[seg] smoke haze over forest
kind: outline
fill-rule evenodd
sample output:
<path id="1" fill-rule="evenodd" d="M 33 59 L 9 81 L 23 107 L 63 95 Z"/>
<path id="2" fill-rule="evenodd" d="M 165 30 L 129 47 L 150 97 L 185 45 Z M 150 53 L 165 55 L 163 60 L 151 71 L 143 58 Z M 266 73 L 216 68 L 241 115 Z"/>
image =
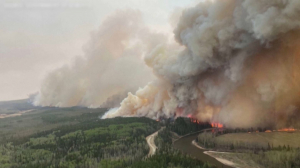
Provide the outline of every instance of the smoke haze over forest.
<path id="1" fill-rule="evenodd" d="M 169 23 L 170 14 L 176 9 L 185 7 L 196 2 L 192 0 L 183 1 L 179 0 L 166 0 L 162 1 L 156 0 L 149 1 L 145 0 L 128 0 L 124 1 L 108 0 L 16 0 L 0 0 L 0 42 L 1 46 L 0 51 L 0 88 L 0 101 L 23 99 L 27 98 L 30 94 L 38 92 L 42 82 L 50 72 L 63 66 L 68 66 L 72 64 L 77 57 L 85 57 L 85 51 L 93 33 L 98 31 L 100 25 L 110 15 L 117 10 L 126 10 L 130 8 L 135 11 L 139 11 L 142 16 L 144 24 L 160 32 L 171 32 L 172 29 Z"/>
<path id="2" fill-rule="evenodd" d="M 299 100 L 299 88 L 297 84 L 299 80 L 298 67 L 299 60 L 298 51 L 299 28 L 300 24 L 299 15 L 300 2 L 296 0 L 276 1 L 228 0 L 224 1 L 204 1 L 179 13 L 173 12 L 174 36 L 170 38 L 170 34 L 158 32 L 145 25 L 138 10 L 119 10 L 108 17 L 94 34 L 87 46 L 84 57 L 78 57 L 70 66 L 61 68 L 50 73 L 41 86 L 41 90 L 35 100 L 35 105 L 64 107 L 78 105 L 91 107 L 108 106 L 115 107 L 129 90 L 128 97 L 123 100 L 120 107 L 107 113 L 104 118 L 120 116 L 146 116 L 152 118 L 184 116 L 191 114 L 201 121 L 220 122 L 229 127 L 271 126 L 290 126 L 298 116 Z"/>

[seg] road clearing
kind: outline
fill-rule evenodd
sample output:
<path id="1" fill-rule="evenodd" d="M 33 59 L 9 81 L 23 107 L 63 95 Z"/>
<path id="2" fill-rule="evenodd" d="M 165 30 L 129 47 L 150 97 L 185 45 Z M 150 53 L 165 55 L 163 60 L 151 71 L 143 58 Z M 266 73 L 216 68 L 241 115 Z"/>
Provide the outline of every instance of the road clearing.
<path id="1" fill-rule="evenodd" d="M 27 111 L 22 111 L 12 114 L 7 114 L 9 115 L 5 114 L 0 114 L 0 119 L 12 117 L 20 116 L 26 113 L 33 111 L 34 110 L 25 110 Z"/>

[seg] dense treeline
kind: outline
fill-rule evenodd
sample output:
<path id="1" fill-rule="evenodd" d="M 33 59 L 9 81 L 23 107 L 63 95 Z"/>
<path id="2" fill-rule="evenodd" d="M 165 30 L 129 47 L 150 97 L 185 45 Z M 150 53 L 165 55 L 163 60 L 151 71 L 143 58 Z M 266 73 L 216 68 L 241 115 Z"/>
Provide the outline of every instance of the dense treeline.
<path id="1" fill-rule="evenodd" d="M 179 135 L 184 135 L 195 132 L 200 131 L 204 129 L 211 128 L 211 125 L 208 123 L 203 123 L 191 122 L 193 121 L 189 118 L 178 117 L 174 122 L 169 122 L 171 121 L 166 122 L 166 126 L 172 131 L 178 134 Z"/>
<path id="2" fill-rule="evenodd" d="M 259 151 L 258 153 L 248 152 L 246 156 L 263 167 L 268 168 L 279 168 L 283 167 L 292 168 L 299 168 L 300 166 L 300 150 L 298 149 L 284 149 L 282 148 L 280 149 L 277 148 L 272 150 L 266 151 Z"/>
<path id="3" fill-rule="evenodd" d="M 48 167 L 52 168 L 56 167 L 60 168 L 69 167 L 108 167 L 121 168 L 129 166 L 133 163 L 140 160 L 146 156 L 149 151 L 149 148 L 145 139 L 147 135 L 151 134 L 160 128 L 159 124 L 157 122 L 147 118 L 120 118 L 101 120 L 96 117 L 82 115 L 78 124 L 60 127 L 55 129 L 38 133 L 31 136 L 26 139 L 18 140 L 4 144 L 0 148 L 0 167 L 11 167 L 15 168 L 22 167 Z"/>
<path id="4" fill-rule="evenodd" d="M 203 163 L 188 156 L 183 155 L 180 153 L 170 153 L 166 152 L 168 153 L 160 153 L 156 154 L 150 158 L 145 160 L 146 161 L 140 161 L 133 164 L 130 168 L 209 168 L 212 167 L 207 164 L 203 164 Z"/>
<path id="5" fill-rule="evenodd" d="M 76 107 L 63 109 L 52 108 L 30 115 L 29 119 L 36 122 L 41 121 L 45 124 L 56 126 L 52 128 L 39 131 L 28 136 L 2 136 L 0 147 L 0 168 L 19 168 L 23 167 L 38 168 L 42 167 L 55 168 L 107 168 L 168 167 L 191 167 L 200 168 L 209 166 L 187 156 L 172 148 L 171 130 L 181 134 L 185 134 L 207 128 L 207 125 L 201 125 L 191 122 L 190 119 L 179 118 L 172 122 L 171 121 L 159 123 L 153 120 L 146 118 L 118 118 L 102 120 L 98 117 L 103 115 L 106 109 L 89 109 Z M 165 130 L 160 132 L 158 138 L 154 139 L 159 148 L 154 156 L 146 158 L 149 151 L 149 147 L 145 139 L 145 137 L 160 129 L 161 126 L 166 126 Z M 24 119 L 20 124 L 26 124 Z M 80 110 L 84 111 L 81 115 Z M 17 118 L 14 120 L 23 120 Z"/>
<path id="6" fill-rule="evenodd" d="M 81 125 L 91 121 L 94 122 L 108 110 L 104 108 L 90 109 L 81 107 L 61 108 L 47 107 L 49 108 L 44 108 L 39 110 L 35 110 L 30 113 L 27 113 L 21 116 L 14 117 L 8 118 L 0 119 L 0 144 L 4 144 L 9 142 L 13 142 L 15 146 L 16 145 L 21 144 L 27 142 L 30 138 L 35 137 L 43 136 L 51 133 L 58 127 L 74 125 L 81 124 Z"/>
<path id="7" fill-rule="evenodd" d="M 202 163 L 201 161 L 191 158 L 191 157 L 184 154 L 177 150 L 172 147 L 172 136 L 171 132 L 168 127 L 158 133 L 158 135 L 155 139 L 155 144 L 157 145 L 158 149 L 155 155 L 142 161 L 137 162 L 133 164 L 130 168 L 209 168 L 213 166 L 210 166 L 206 163 Z"/>
<path id="8" fill-rule="evenodd" d="M 71 120 L 75 120 L 79 123 L 75 124 L 65 125 L 58 128 L 53 129 L 45 131 L 38 132 L 30 136 L 21 138 L 17 138 L 13 137 L 9 139 L 10 138 L 7 138 L 7 142 L 13 142 L 14 145 L 18 145 L 22 144 L 26 142 L 31 138 L 35 138 L 43 136 L 47 136 L 49 134 L 56 131 L 55 135 L 57 136 L 61 136 L 67 133 L 79 130 L 86 130 L 95 128 L 100 127 L 105 127 L 112 124 L 117 124 L 119 123 L 124 124 L 131 123 L 136 121 L 143 122 L 149 122 L 150 119 L 146 118 L 126 118 L 126 119 L 119 117 L 120 118 L 109 119 L 103 120 L 99 119 L 99 114 L 102 114 L 102 112 L 98 112 L 100 113 L 89 113 L 74 117 L 70 117 L 63 119 L 66 121 Z M 159 126 L 156 121 L 151 120 L 151 124 L 158 128 Z"/>

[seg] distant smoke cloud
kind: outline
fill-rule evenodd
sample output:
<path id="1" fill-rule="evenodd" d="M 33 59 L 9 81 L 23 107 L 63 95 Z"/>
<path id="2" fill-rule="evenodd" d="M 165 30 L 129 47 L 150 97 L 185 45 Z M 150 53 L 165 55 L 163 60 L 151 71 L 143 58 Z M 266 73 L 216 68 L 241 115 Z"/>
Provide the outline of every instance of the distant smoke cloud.
<path id="1" fill-rule="evenodd" d="M 296 126 L 300 117 L 298 110 L 300 106 L 300 65 L 300 40 L 300 0 L 255 0 L 221 0 L 219 1 L 205 1 L 192 8 L 184 9 L 178 21 L 176 11 L 170 19 L 173 24 L 177 23 L 174 33 L 176 42 L 167 39 L 164 35 L 153 33 L 143 25 L 140 12 L 132 11 L 119 11 L 105 20 L 87 46 L 83 57 L 78 57 L 70 66 L 66 66 L 51 73 L 45 80 L 38 95 L 35 100 L 35 105 L 64 107 L 79 105 L 92 107 L 105 106 L 115 107 L 127 91 L 131 91 L 121 103 L 121 107 L 110 110 L 103 118 L 108 118 L 120 116 L 144 116 L 152 118 L 185 116 L 191 114 L 201 121 L 220 122 L 228 127 L 285 126 Z M 144 64 L 152 69 L 153 74 Z M 146 87 L 138 89 L 141 85 Z M 131 94 L 136 90 L 136 94 Z"/>
<path id="2" fill-rule="evenodd" d="M 166 40 L 164 35 L 153 33 L 143 24 L 141 13 L 137 11 L 129 10 L 119 11 L 110 16 L 103 22 L 98 31 L 92 33 L 92 38 L 85 47 L 85 55 L 82 57 L 77 57 L 72 63 L 50 73 L 43 82 L 39 93 L 35 99 L 34 104 L 40 106 L 56 106 L 60 107 L 77 106 L 99 107 L 101 105 L 105 107 L 113 106 L 120 103 L 121 99 L 125 98 L 124 93 L 128 91 L 135 91 L 140 87 L 145 85 L 154 78 L 150 69 L 144 64 L 143 55 L 151 49 L 160 41 Z"/>
<path id="3" fill-rule="evenodd" d="M 135 95 L 130 93 L 127 98 L 122 101 L 120 108 L 107 113 L 104 118 L 120 116 L 146 116 L 151 118 L 168 117 L 191 114 L 203 121 L 221 122 L 229 127 L 271 126 L 269 125 L 284 126 L 291 124 L 291 116 L 296 116 L 300 101 L 300 86 L 296 83 L 300 82 L 299 69 L 300 58 L 298 50 L 299 46 L 300 6 L 300 0 L 288 0 L 284 1 L 278 0 L 222 0 L 218 1 L 205 1 L 192 8 L 184 10 L 174 32 L 177 44 L 169 44 L 162 40 L 152 51 L 148 52 L 145 61 L 148 66 L 152 68 L 157 78 L 143 88 L 137 91 Z"/>

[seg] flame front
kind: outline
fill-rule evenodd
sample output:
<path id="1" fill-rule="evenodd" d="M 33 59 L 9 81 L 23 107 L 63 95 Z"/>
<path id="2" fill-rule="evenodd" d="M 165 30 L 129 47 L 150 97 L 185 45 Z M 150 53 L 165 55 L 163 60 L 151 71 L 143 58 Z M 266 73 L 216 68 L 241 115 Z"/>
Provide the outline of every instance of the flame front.
<path id="1" fill-rule="evenodd" d="M 297 130 L 293 128 L 285 128 L 277 130 L 279 132 L 295 132 Z"/>
<path id="2" fill-rule="evenodd" d="M 192 114 L 192 122 L 212 122 L 212 127 L 219 128 L 226 126 L 226 128 L 276 128 L 283 128 L 288 124 L 300 128 L 300 95 L 299 75 L 300 69 L 300 18 L 300 4 L 295 1 L 272 1 L 272 3 L 265 3 L 265 1 L 256 1 L 252 3 L 248 0 L 240 1 L 217 1 L 209 3 L 200 3 L 195 7 L 187 9 L 182 13 L 178 24 L 174 31 L 176 42 L 165 42 L 157 45 L 153 49 L 146 53 L 145 62 L 153 71 L 156 77 L 153 81 L 133 94 L 129 94 L 122 102 L 120 108 L 114 113 L 106 115 L 107 118 L 122 116 L 144 116 L 155 119 L 162 117 L 171 118 Z M 281 129 L 277 131 L 295 131 L 292 129 Z M 266 12 L 277 8 L 277 12 Z"/>
<path id="3" fill-rule="evenodd" d="M 211 123 L 211 126 L 214 128 L 223 128 L 224 127 L 223 124 L 219 123 Z"/>

